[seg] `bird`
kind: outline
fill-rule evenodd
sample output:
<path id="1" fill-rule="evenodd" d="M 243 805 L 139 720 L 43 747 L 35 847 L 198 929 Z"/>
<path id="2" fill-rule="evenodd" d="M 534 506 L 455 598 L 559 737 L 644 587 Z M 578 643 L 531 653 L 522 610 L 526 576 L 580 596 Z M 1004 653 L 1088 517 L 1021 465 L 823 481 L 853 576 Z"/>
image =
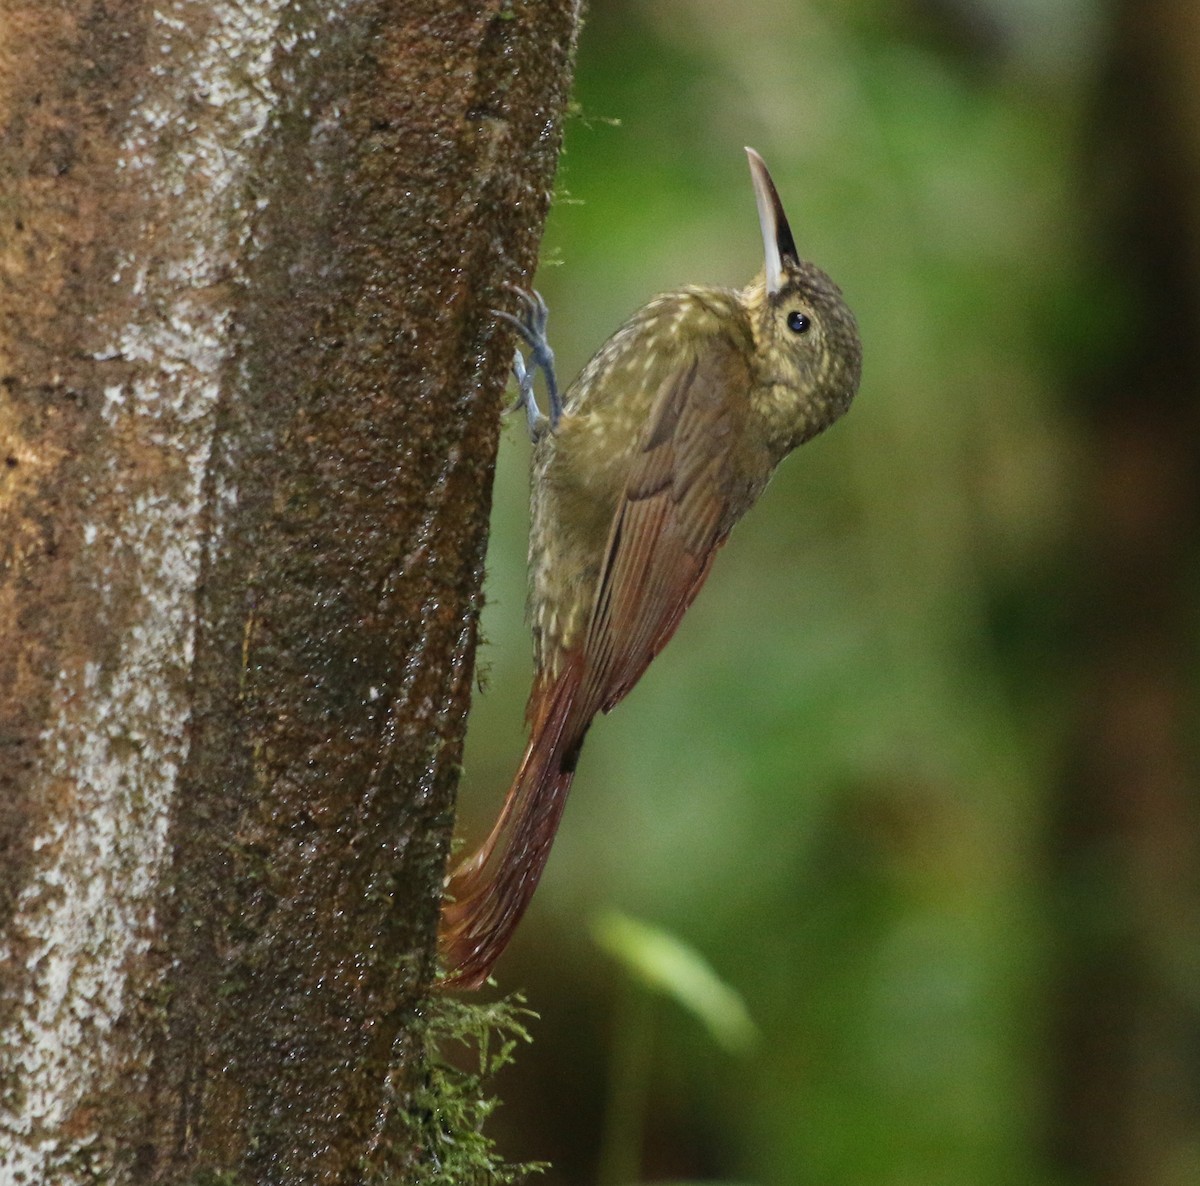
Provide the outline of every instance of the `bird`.
<path id="1" fill-rule="evenodd" d="M 545 330 L 549 311 L 539 294 L 515 288 L 518 312 L 496 311 L 529 349 L 528 361 L 517 348 L 513 368 L 532 439 L 528 617 L 533 635 L 535 674 L 526 710 L 529 741 L 494 827 L 478 849 L 456 865 L 445 881 L 439 940 L 444 989 L 473 989 L 485 984 L 528 906 L 548 858 L 586 736 L 596 714 L 609 712 L 628 693 L 672 636 L 706 578 L 730 531 L 761 495 L 780 460 L 845 414 L 860 384 L 862 352 L 857 323 L 839 288 L 822 270 L 800 258 L 781 200 L 761 155 L 746 148 L 766 259 L 759 274 L 743 289 L 691 285 L 656 297 L 631 316 L 601 347 L 562 396 Z M 533 375 L 542 372 L 548 395 L 548 414 L 537 406 Z"/>

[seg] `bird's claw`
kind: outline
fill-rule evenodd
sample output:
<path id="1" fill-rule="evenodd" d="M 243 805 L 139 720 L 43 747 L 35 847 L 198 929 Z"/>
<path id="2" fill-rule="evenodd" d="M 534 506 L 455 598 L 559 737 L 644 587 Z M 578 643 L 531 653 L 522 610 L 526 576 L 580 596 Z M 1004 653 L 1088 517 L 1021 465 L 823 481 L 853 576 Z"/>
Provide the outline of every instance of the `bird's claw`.
<path id="1" fill-rule="evenodd" d="M 520 304 L 520 315 L 497 309 L 490 310 L 496 317 L 512 325 L 529 349 L 528 365 L 519 348 L 515 353 L 512 370 L 520 393 L 509 411 L 525 407 L 531 439 L 535 441 L 547 430 L 555 431 L 562 412 L 562 407 L 554 367 L 554 355 L 546 336 L 549 309 L 537 290 L 527 290 L 507 283 L 506 288 L 516 295 Z M 534 392 L 534 373 L 540 369 L 543 373 L 549 401 L 549 417 L 543 414 L 537 404 Z"/>
<path id="2" fill-rule="evenodd" d="M 514 353 L 512 371 L 518 385 L 518 396 L 505 411 L 509 414 L 524 406 L 531 441 L 536 443 L 546 430 L 548 421 L 537 403 L 533 385 L 533 374 L 526 366 L 523 356 L 518 348 Z"/>

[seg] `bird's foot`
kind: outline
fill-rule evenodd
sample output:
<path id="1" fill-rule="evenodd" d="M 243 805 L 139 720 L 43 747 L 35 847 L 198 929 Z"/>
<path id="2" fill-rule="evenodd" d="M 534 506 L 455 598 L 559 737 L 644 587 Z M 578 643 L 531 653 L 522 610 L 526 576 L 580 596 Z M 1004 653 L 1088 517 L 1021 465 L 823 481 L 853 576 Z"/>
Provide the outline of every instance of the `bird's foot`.
<path id="1" fill-rule="evenodd" d="M 533 374 L 526 366 L 524 357 L 519 348 L 514 353 L 512 372 L 518 386 L 518 397 L 504 412 L 508 415 L 523 407 L 525 411 L 530 439 L 536 443 L 546 430 L 549 421 L 538 405 L 534 389 Z"/>
<path id="2" fill-rule="evenodd" d="M 529 348 L 528 363 L 519 348 L 515 353 L 512 370 L 520 392 L 509 412 L 524 406 L 531 439 L 535 441 L 548 429 L 552 432 L 556 429 L 562 412 L 562 405 L 556 378 L 553 353 L 546 336 L 548 308 L 541 295 L 534 290 L 528 291 L 513 285 L 505 285 L 518 297 L 520 308 L 518 316 L 502 310 L 491 310 L 495 315 L 513 326 Z M 549 417 L 542 413 L 536 401 L 534 390 L 534 375 L 539 368 L 543 374 L 549 402 Z"/>

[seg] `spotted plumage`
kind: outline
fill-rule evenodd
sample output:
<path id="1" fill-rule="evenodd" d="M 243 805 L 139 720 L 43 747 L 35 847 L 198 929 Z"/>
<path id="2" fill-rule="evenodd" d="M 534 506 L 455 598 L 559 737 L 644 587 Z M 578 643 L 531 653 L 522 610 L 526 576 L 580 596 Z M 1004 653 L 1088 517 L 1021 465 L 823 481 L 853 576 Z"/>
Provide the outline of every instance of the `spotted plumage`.
<path id="1" fill-rule="evenodd" d="M 745 290 L 690 287 L 652 299 L 608 340 L 569 388 L 559 409 L 553 382 L 550 418 L 527 406 L 536 442 L 533 466 L 529 610 L 537 671 L 527 710 L 531 739 L 492 835 L 448 880 L 441 946 L 452 986 L 475 987 L 484 981 L 528 904 L 549 852 L 586 732 L 597 712 L 609 710 L 626 694 L 670 637 L 705 579 L 728 532 L 761 494 L 780 459 L 844 414 L 858 386 L 861 354 L 855 321 L 831 279 L 799 258 L 781 204 L 761 158 L 749 153 L 766 253 L 765 269 Z M 534 317 L 519 323 L 537 364 L 549 370 L 553 357 L 543 339 L 544 305 L 524 298 Z M 533 399 L 523 362 L 515 368 L 526 401 Z"/>

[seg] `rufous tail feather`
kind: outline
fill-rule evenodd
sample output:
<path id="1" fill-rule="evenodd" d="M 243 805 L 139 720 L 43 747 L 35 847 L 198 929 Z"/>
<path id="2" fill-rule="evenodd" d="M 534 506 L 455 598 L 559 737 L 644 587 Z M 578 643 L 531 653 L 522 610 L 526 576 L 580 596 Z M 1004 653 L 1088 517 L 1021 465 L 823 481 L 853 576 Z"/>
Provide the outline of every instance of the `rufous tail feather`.
<path id="1" fill-rule="evenodd" d="M 576 722 L 573 711 L 579 686 L 579 665 L 569 664 L 554 680 L 539 680 L 530 701 L 531 732 L 528 745 L 497 821 L 485 843 L 455 868 L 446 883 L 439 938 L 442 961 L 447 974 L 438 987 L 472 989 L 482 985 L 512 936 L 531 899 L 547 861 L 574 774 L 575 762 L 588 722 Z"/>

